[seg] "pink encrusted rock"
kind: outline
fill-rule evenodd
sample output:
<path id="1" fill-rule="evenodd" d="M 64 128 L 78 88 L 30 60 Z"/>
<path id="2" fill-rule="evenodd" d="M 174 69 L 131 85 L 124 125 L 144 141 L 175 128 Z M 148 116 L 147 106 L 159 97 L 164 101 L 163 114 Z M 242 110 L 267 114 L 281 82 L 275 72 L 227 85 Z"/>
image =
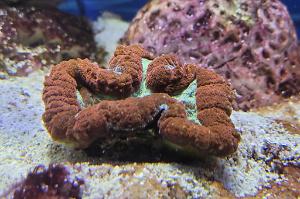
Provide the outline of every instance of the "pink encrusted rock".
<path id="1" fill-rule="evenodd" d="M 192 0 L 188 1 L 174 0 L 154 0 L 145 5 L 138 13 L 121 41 L 127 44 L 139 43 L 155 55 L 159 55 L 167 53 L 174 53 L 178 55 L 187 63 L 198 63 L 202 66 L 211 68 L 228 79 L 236 90 L 238 95 L 238 107 L 244 110 L 274 103 L 298 93 L 300 89 L 300 54 L 297 50 L 297 41 L 296 32 L 286 7 L 278 0 L 219 0 L 215 1 L 209 0 Z"/>

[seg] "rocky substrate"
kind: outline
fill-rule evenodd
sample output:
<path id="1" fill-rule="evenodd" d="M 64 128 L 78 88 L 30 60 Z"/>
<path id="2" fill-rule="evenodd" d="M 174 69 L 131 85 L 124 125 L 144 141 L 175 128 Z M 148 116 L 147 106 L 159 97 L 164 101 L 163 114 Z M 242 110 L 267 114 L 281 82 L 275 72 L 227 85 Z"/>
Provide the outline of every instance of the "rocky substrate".
<path id="1" fill-rule="evenodd" d="M 5 194 L 26 176 L 36 166 L 41 164 L 48 165 L 52 163 L 63 163 L 71 173 L 71 177 L 75 177 L 83 179 L 85 183 L 82 187 L 83 198 L 150 198 L 160 198 L 164 196 L 168 198 L 176 197 L 181 198 L 213 198 L 225 193 L 229 196 L 234 197 L 254 196 L 262 189 L 267 188 L 274 184 L 283 183 L 287 180 L 284 170 L 285 166 L 292 166 L 296 169 L 300 167 L 300 138 L 299 131 L 290 132 L 281 122 L 277 122 L 278 118 L 273 119 L 268 116 L 262 116 L 263 113 L 247 112 L 233 112 L 232 119 L 241 137 L 241 141 L 237 152 L 231 156 L 224 159 L 211 158 L 189 161 L 171 161 L 161 158 L 153 162 L 153 153 L 145 152 L 145 157 L 149 156 L 149 162 L 146 158 L 138 162 L 134 159 L 123 161 L 115 154 L 109 157 L 102 151 L 92 155 L 86 151 L 77 151 L 56 143 L 52 141 L 42 123 L 41 118 L 44 109 L 41 97 L 43 79 L 46 72 L 36 71 L 28 77 L 18 77 L 1 81 L 0 108 L 1 112 L 0 123 L 0 174 L 1 178 L 0 189 L 0 195 Z M 294 109 L 294 118 L 299 118 L 299 112 L 300 102 L 295 100 L 289 105 L 289 109 Z"/>

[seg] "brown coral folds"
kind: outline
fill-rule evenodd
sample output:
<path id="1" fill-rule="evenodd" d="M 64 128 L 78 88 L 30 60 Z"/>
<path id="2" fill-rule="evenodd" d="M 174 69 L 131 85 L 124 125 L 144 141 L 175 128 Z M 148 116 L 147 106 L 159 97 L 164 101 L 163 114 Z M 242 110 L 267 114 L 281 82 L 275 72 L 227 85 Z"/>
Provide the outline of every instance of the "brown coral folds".
<path id="1" fill-rule="evenodd" d="M 240 137 L 236 132 L 234 126 L 229 117 L 231 113 L 233 97 L 233 93 L 228 84 L 218 75 L 213 72 L 206 69 L 199 69 L 197 71 L 197 79 L 198 85 L 196 97 L 196 101 L 198 114 L 198 118 L 202 123 L 203 126 L 198 125 L 189 121 L 184 117 L 177 118 L 175 117 L 162 117 L 159 124 L 161 133 L 169 140 L 173 143 L 190 148 L 194 148 L 201 153 L 211 154 L 219 156 L 223 156 L 234 152 L 237 148 Z"/>
<path id="2" fill-rule="evenodd" d="M 142 80 L 142 65 L 141 58 L 151 59 L 153 58 L 150 53 L 149 53 L 140 46 L 138 45 L 125 46 L 121 45 L 116 48 L 114 55 L 114 57 L 110 60 L 109 64 L 109 68 L 113 70 L 116 74 L 128 73 L 131 75 L 132 79 L 132 85 L 135 91 L 138 89 Z"/>
<path id="3" fill-rule="evenodd" d="M 237 149 L 239 139 L 240 139 L 230 118 L 231 113 L 232 109 L 232 104 L 234 100 L 234 94 L 228 83 L 223 80 L 221 76 L 218 75 L 214 72 L 207 69 L 203 69 L 199 68 L 197 71 L 197 82 L 198 86 L 196 94 L 196 102 L 198 115 L 197 116 L 203 125 L 210 129 L 211 133 L 211 137 L 210 148 L 214 151 L 209 151 L 214 154 L 222 156 L 233 152 Z"/>
<path id="4" fill-rule="evenodd" d="M 107 69 L 100 68 L 97 64 L 93 63 L 86 59 L 81 61 L 81 59 L 65 61 L 53 67 L 49 76 L 45 78 L 45 87 L 43 93 L 43 99 L 45 103 L 45 111 L 43 118 L 47 128 L 54 139 L 78 144 L 81 147 L 85 147 L 95 139 L 94 135 L 96 130 L 95 129 L 105 132 L 104 126 L 102 125 L 101 121 L 106 122 L 105 116 L 97 114 L 92 111 L 89 113 L 87 109 L 81 112 L 81 108 L 77 102 L 76 91 L 79 86 L 84 86 L 95 92 L 110 95 L 124 96 L 129 95 L 134 92 L 139 83 L 134 81 L 135 74 L 141 71 L 141 64 L 137 57 L 138 55 L 133 59 L 131 65 L 122 58 L 123 55 L 113 56 L 112 61 L 118 60 L 118 66 Z M 75 115 L 85 116 L 86 111 L 97 119 L 98 123 L 92 119 L 87 121 Z M 123 71 L 122 72 L 116 71 L 116 67 L 120 67 Z M 83 132 L 78 136 L 79 132 Z"/>
<path id="5" fill-rule="evenodd" d="M 43 96 L 46 110 L 43 117 L 46 126 L 53 139 L 71 144 L 78 148 L 86 148 L 93 142 L 120 132 L 126 133 L 144 129 L 151 124 L 157 124 L 160 136 L 166 140 L 184 149 L 192 149 L 203 155 L 210 154 L 220 156 L 231 154 L 237 149 L 239 138 L 229 117 L 231 112 L 234 95 L 229 85 L 218 75 L 211 71 L 190 65 L 182 65 L 174 55 L 166 55 L 157 58 L 148 66 L 147 83 L 149 87 L 160 88 L 159 92 L 175 92 L 185 88 L 197 76 L 198 85 L 196 97 L 198 116 L 203 125 L 197 124 L 188 120 L 184 104 L 164 93 L 156 93 L 140 98 L 126 97 L 138 89 L 142 79 L 142 71 L 141 58 L 148 54 L 138 46 L 119 46 L 109 64 L 108 70 L 101 68 L 87 60 L 70 60 L 54 66 L 50 74 L 45 80 Z M 104 100 L 99 103 L 83 109 L 77 102 L 76 91 L 80 86 L 84 86 L 93 92 L 108 95 L 115 95 L 125 98 L 118 100 Z M 174 67 L 171 72 L 165 67 Z M 163 81 L 159 80 L 160 76 Z"/>
<path id="6" fill-rule="evenodd" d="M 147 86 L 154 92 L 163 92 L 171 94 L 178 91 L 185 89 L 194 79 L 194 71 L 196 66 L 191 64 L 183 65 L 178 58 L 174 55 L 162 55 L 162 56 L 155 58 L 152 62 L 148 67 L 147 72 Z"/>
<path id="7" fill-rule="evenodd" d="M 134 44 L 129 46 L 123 45 L 119 45 L 116 49 L 114 53 L 114 56 L 123 55 L 130 55 L 137 56 L 151 60 L 155 58 L 154 57 L 151 53 L 147 51 L 139 45 L 138 44 Z"/>

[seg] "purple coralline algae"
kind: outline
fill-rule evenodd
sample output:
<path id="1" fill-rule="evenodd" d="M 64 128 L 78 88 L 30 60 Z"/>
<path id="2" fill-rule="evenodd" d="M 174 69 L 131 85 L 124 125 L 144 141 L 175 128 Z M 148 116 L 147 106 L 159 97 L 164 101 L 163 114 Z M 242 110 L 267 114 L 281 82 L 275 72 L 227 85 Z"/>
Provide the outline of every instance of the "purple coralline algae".
<path id="1" fill-rule="evenodd" d="M 82 198 L 82 194 L 81 187 L 84 183 L 84 181 L 80 179 L 71 180 L 69 176 L 70 174 L 68 170 L 64 166 L 60 165 L 51 165 L 47 168 L 41 165 L 36 167 L 35 167 L 33 171 L 29 173 L 25 180 L 19 184 L 16 188 L 13 194 L 13 198 L 16 199 L 63 199 L 72 198 L 77 199 Z"/>
<path id="2" fill-rule="evenodd" d="M 137 14 L 121 41 L 126 44 L 140 43 L 155 55 L 159 55 L 172 52 L 180 56 L 188 63 L 201 63 L 202 66 L 211 68 L 228 79 L 236 90 L 238 97 L 238 107 L 245 110 L 275 103 L 282 99 L 299 93 L 300 83 L 300 54 L 297 48 L 297 37 L 292 21 L 286 8 L 279 0 L 219 0 L 215 1 L 209 0 L 192 0 L 188 1 L 174 0 L 154 0 L 145 5 Z"/>

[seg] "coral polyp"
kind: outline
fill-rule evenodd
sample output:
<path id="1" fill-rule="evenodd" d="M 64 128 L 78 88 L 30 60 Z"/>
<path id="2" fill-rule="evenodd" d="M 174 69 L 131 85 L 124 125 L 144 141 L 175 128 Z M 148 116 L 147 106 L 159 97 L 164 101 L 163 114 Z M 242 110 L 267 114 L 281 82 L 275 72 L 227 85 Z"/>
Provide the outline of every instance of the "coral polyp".
<path id="1" fill-rule="evenodd" d="M 152 57 L 138 45 L 133 46 L 119 46 L 111 60 L 108 68 L 102 68 L 86 59 L 80 59 L 65 61 L 53 67 L 49 76 L 45 78 L 43 97 L 45 105 L 45 112 L 43 116 L 43 120 L 51 136 L 55 140 L 67 143 L 77 148 L 87 148 L 96 140 L 101 141 L 110 136 L 143 130 L 151 124 L 155 124 L 158 130 L 157 134 L 173 146 L 197 153 L 201 155 L 210 155 L 223 156 L 233 153 L 237 149 L 239 138 L 234 126 L 230 119 L 232 104 L 235 98 L 234 93 L 227 82 L 213 71 L 192 65 L 182 65 L 178 58 L 172 55 L 167 55 L 155 58 L 150 64 L 147 71 L 143 71 L 142 59 Z M 198 114 L 198 118 L 202 125 L 189 120 L 183 103 L 170 96 L 188 87 L 196 77 L 197 89 L 193 91 Z M 79 87 L 85 87 L 94 93 L 122 99 L 102 100 L 98 103 L 85 108 L 79 105 L 76 92 Z M 144 81 L 153 92 L 146 96 L 131 97 L 138 93 Z M 168 80 L 171 75 L 171 81 L 163 81 L 163 85 L 159 79 Z M 145 78 L 143 72 L 148 72 Z M 161 88 L 157 94 L 157 88 Z"/>
<path id="2" fill-rule="evenodd" d="M 187 87 L 194 79 L 195 75 L 194 71 L 196 67 L 196 65 L 189 64 L 183 65 L 181 63 L 175 55 L 165 55 L 158 57 L 152 61 L 149 65 L 147 71 L 147 85 L 152 91 L 156 92 L 173 93 L 181 90 Z"/>

